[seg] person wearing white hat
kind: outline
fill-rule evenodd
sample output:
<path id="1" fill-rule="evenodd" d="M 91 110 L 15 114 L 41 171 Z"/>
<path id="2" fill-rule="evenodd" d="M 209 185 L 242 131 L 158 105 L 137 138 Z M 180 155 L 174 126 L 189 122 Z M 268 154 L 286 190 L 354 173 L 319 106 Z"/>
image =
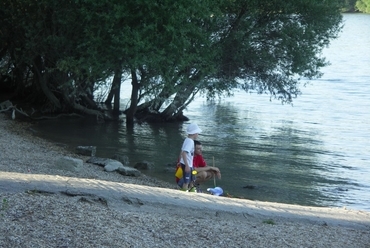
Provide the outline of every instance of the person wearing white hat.
<path id="1" fill-rule="evenodd" d="M 214 184 L 216 185 L 215 181 L 217 176 L 218 179 L 221 179 L 221 174 L 220 169 L 214 166 L 208 166 L 202 154 L 202 144 L 199 140 L 194 140 L 194 146 L 193 167 L 193 171 L 196 171 L 196 178 L 192 178 L 193 186 L 195 186 L 196 192 L 202 192 L 201 188 L 200 190 L 200 185 L 208 180 L 213 178 L 214 180 Z M 180 167 L 179 164 L 176 170 L 175 177 L 177 185 L 181 188 L 182 188 L 184 182 L 181 165 Z M 179 170 L 181 167 L 181 173 Z M 188 190 L 191 191 L 192 189 Z M 181 158 L 181 153 L 180 156 Z"/>
<path id="2" fill-rule="evenodd" d="M 182 146 L 181 151 L 180 161 L 183 172 L 183 180 L 184 182 L 182 186 L 182 190 L 188 190 L 189 186 L 189 185 L 192 181 L 193 160 L 194 152 L 194 141 L 202 131 L 198 126 L 198 125 L 194 123 L 187 125 L 187 129 L 186 131 L 188 136 L 185 139 Z"/>

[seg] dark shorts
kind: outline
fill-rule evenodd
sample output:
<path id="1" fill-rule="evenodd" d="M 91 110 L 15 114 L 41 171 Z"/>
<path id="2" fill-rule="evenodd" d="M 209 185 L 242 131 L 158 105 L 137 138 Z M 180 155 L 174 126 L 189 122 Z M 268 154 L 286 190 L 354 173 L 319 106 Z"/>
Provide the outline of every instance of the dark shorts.
<path id="1" fill-rule="evenodd" d="M 178 182 L 178 184 L 181 188 L 184 183 L 185 183 L 189 184 L 193 179 L 193 177 L 191 172 L 187 173 L 185 171 L 185 165 L 181 163 L 181 165 L 183 172 L 183 176 Z"/>

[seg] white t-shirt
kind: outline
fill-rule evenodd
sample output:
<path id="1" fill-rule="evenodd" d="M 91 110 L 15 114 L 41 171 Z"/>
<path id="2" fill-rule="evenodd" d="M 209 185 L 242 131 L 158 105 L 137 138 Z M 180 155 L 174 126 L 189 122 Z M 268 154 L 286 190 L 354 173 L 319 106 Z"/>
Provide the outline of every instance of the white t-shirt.
<path id="1" fill-rule="evenodd" d="M 182 147 L 181 151 L 185 151 L 187 155 L 186 157 L 187 159 L 188 164 L 190 168 L 193 168 L 193 164 L 194 150 L 194 140 L 187 137 L 184 141 Z M 181 155 L 180 163 L 185 164 L 185 163 L 182 156 Z"/>

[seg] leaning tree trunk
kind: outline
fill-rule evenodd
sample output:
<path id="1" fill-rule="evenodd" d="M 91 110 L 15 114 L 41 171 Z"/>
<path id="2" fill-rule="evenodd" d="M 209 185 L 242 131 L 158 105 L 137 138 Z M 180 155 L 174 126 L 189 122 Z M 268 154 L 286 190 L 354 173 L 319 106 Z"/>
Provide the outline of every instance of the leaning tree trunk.
<path id="1" fill-rule="evenodd" d="M 199 87 L 197 90 L 197 86 L 199 81 L 202 76 L 201 72 L 199 71 L 195 72 L 189 73 L 189 78 L 191 79 L 182 82 L 175 97 L 172 102 L 161 114 L 162 118 L 168 121 L 175 120 L 180 116 L 182 120 L 183 119 L 182 112 L 185 107 L 194 99 L 194 97 L 199 90 Z"/>
<path id="2" fill-rule="evenodd" d="M 178 112 L 183 110 L 183 107 L 186 103 L 193 93 L 195 89 L 195 85 L 187 85 L 186 87 L 178 92 L 177 93 L 171 104 L 161 113 L 162 118 L 166 120 L 170 120 L 174 118 L 174 117 Z"/>
<path id="3" fill-rule="evenodd" d="M 172 95 L 179 91 L 179 87 L 180 86 L 176 85 L 165 84 L 163 88 L 159 94 L 153 99 L 149 101 L 147 101 L 141 104 L 137 107 L 137 111 L 144 112 L 149 112 L 153 111 L 159 113 L 159 111 L 162 106 L 169 98 Z M 171 79 L 172 82 L 177 82 L 179 79 L 183 70 L 176 75 L 176 76 Z M 148 111 L 150 107 L 151 111 Z"/>
<path id="4" fill-rule="evenodd" d="M 137 106 L 137 111 L 148 112 L 149 112 L 149 108 L 153 111 L 159 112 L 160 107 L 167 101 L 170 96 L 176 93 L 176 86 L 174 87 L 164 87 L 160 93 L 153 99 L 149 101 L 147 101 Z"/>
<path id="5" fill-rule="evenodd" d="M 42 64 L 41 57 L 39 56 L 33 61 L 34 72 L 37 77 L 39 83 L 42 90 L 45 95 L 54 106 L 59 109 L 61 108 L 61 104 L 60 102 L 55 95 L 51 92 L 47 86 L 47 83 L 43 72 L 41 75 Z"/>
<path id="6" fill-rule="evenodd" d="M 105 101 L 103 102 L 107 105 L 110 105 L 112 103 L 114 95 L 114 85 L 112 81 L 112 85 L 108 95 Z"/>

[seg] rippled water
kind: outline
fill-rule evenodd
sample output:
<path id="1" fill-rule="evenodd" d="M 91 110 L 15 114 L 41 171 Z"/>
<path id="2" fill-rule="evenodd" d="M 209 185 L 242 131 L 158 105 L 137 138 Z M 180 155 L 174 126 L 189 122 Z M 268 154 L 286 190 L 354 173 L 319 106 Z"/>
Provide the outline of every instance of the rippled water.
<path id="1" fill-rule="evenodd" d="M 225 192 L 250 199 L 314 206 L 345 206 L 350 208 L 370 210 L 370 72 L 370 15 L 356 14 L 344 14 L 345 25 L 343 34 L 325 52 L 325 56 L 331 61 L 332 65 L 324 69 L 324 76 L 319 80 L 312 81 L 302 90 L 303 94 L 296 99 L 293 106 L 283 105 L 276 101 L 269 102 L 269 96 L 236 92 L 234 97 L 225 99 L 216 104 L 209 104 L 203 98 L 199 98 L 191 104 L 185 113 L 193 122 L 197 122 L 203 131 L 199 138 L 204 144 L 204 155 L 209 164 L 218 166 L 222 172 L 222 179 L 216 181 L 216 185 L 222 187 Z M 42 136 L 55 141 L 68 144 L 72 148 L 78 145 L 96 145 L 98 149 L 97 156 L 110 156 L 115 153 L 128 155 L 132 164 L 141 160 L 147 160 L 155 163 L 155 169 L 145 173 L 174 183 L 173 171 L 169 170 L 167 164 L 176 160 L 185 135 L 186 124 L 144 124 L 127 131 L 124 124 L 110 123 L 99 125 L 85 121 L 41 121 L 38 126 Z M 122 88 L 123 95 L 129 96 L 130 89 L 128 84 Z M 215 185 L 211 180 L 204 188 Z"/>

